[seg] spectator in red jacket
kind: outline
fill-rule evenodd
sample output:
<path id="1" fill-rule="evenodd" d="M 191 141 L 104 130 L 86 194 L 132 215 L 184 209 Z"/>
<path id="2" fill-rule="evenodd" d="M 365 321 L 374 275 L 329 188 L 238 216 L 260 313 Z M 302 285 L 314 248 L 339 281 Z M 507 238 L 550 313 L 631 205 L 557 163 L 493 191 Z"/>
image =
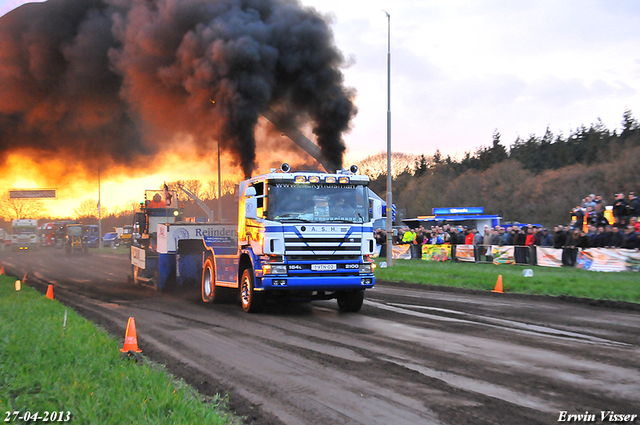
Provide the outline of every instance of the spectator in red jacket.
<path id="1" fill-rule="evenodd" d="M 640 233 L 640 223 L 636 217 L 631 217 L 629 220 L 629 225 L 634 226 L 636 233 Z"/>
<path id="2" fill-rule="evenodd" d="M 534 245 L 535 236 L 531 229 L 527 228 L 525 228 L 526 236 L 525 241 L 525 245 L 528 247 Z"/>
<path id="3" fill-rule="evenodd" d="M 470 229 L 472 230 L 469 230 L 465 238 L 465 244 L 470 245 L 472 245 L 474 240 L 474 232 L 478 232 L 474 229 Z"/>

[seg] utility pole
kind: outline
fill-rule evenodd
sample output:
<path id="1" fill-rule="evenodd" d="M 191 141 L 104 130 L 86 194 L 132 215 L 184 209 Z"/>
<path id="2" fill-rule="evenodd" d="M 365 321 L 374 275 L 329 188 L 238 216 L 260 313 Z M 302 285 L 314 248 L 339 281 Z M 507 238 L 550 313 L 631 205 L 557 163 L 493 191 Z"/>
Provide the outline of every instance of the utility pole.
<path id="1" fill-rule="evenodd" d="M 391 58 L 390 45 L 390 14 L 383 10 L 388 19 L 388 41 L 387 64 L 387 148 L 387 185 L 386 208 L 387 253 L 387 262 L 388 266 L 393 266 L 393 252 L 392 248 L 393 244 L 392 201 L 391 146 L 391 118 L 390 95 Z"/>
<path id="2" fill-rule="evenodd" d="M 222 125 L 218 129 L 218 135 L 217 146 L 218 156 L 217 161 L 218 159 L 218 165 L 217 169 L 218 173 L 218 199 L 217 203 L 218 209 L 217 220 L 220 224 L 222 221 L 222 216 L 221 193 L 221 187 L 222 183 L 221 178 L 221 147 Z M 215 105 L 216 102 L 212 99 L 209 100 Z"/>
<path id="3" fill-rule="evenodd" d="M 222 215 L 221 194 L 221 183 L 222 185 L 221 176 L 221 162 L 220 155 L 221 157 L 220 139 L 220 135 L 218 138 L 218 222 L 221 223 L 222 221 Z"/>
<path id="4" fill-rule="evenodd" d="M 99 229 L 99 236 L 98 234 L 99 242 L 98 246 L 100 249 L 104 247 L 102 237 L 101 216 L 101 183 L 100 166 L 98 166 L 98 185 L 99 191 L 98 202 L 99 224 L 98 223 Z"/>

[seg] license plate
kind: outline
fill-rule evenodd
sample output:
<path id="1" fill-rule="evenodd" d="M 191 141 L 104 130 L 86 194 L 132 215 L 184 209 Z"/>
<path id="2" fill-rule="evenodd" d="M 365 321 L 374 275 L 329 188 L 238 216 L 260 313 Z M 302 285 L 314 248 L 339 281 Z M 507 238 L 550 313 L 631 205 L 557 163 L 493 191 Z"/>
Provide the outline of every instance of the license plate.
<path id="1" fill-rule="evenodd" d="M 335 264 L 312 264 L 311 266 L 311 270 L 316 271 L 332 271 L 337 270 L 337 265 Z"/>

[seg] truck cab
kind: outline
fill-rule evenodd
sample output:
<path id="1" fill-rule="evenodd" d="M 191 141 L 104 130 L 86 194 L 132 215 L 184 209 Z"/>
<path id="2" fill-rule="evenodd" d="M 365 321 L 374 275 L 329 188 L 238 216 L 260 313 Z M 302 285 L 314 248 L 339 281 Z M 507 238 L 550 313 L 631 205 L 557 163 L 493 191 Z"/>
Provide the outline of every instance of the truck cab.
<path id="1" fill-rule="evenodd" d="M 49 247 L 54 245 L 54 227 L 55 229 L 54 223 L 44 223 L 40 228 L 40 245 L 44 247 Z"/>
<path id="2" fill-rule="evenodd" d="M 12 221 L 12 229 L 11 242 L 14 250 L 27 250 L 36 247 L 38 243 L 38 221 L 34 219 L 18 219 Z"/>
<path id="3" fill-rule="evenodd" d="M 240 183 L 238 233 L 241 301 L 246 312 L 253 310 L 253 303 L 259 304 L 263 294 L 296 296 L 312 299 L 336 299 L 342 311 L 358 311 L 362 305 L 364 290 L 374 287 L 374 264 L 371 258 L 375 251 L 375 242 L 372 222 L 381 215 L 381 202 L 369 198 L 368 189 L 369 177 L 356 174 L 357 167 L 335 173 L 307 172 L 290 172 L 289 168 L 285 163 L 280 171 L 258 176 Z"/>
<path id="4" fill-rule="evenodd" d="M 65 253 L 68 254 L 72 254 L 76 252 L 84 253 L 88 252 L 88 246 L 84 242 L 84 232 L 83 225 L 79 224 L 68 224 L 66 228 Z"/>
<path id="5" fill-rule="evenodd" d="M 163 289 L 168 282 L 174 282 L 176 277 L 167 275 L 175 271 L 175 252 L 172 257 L 163 254 L 168 252 L 158 252 L 158 234 L 159 226 L 177 222 L 181 217 L 179 208 L 177 208 L 177 199 L 175 191 L 163 190 L 145 190 L 145 202 L 140 204 L 140 211 L 135 213 L 133 225 L 124 226 L 123 231 L 120 237 L 122 242 L 131 246 L 132 280 L 136 283 L 150 283 L 158 290 Z M 172 261 L 174 263 L 172 269 L 170 266 Z M 170 267 L 170 272 L 165 271 Z"/>
<path id="6" fill-rule="evenodd" d="M 83 244 L 91 248 L 95 248 L 99 247 L 100 238 L 99 231 L 99 225 L 82 225 L 83 233 Z"/>

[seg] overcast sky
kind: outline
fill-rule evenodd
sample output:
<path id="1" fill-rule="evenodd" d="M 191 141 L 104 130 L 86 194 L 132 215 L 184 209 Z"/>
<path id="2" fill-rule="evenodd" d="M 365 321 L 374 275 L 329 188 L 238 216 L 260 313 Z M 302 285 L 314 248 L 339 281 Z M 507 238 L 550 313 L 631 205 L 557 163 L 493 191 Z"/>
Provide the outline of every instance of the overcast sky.
<path id="1" fill-rule="evenodd" d="M 518 136 L 543 135 L 548 125 L 552 132 L 567 135 L 582 124 L 587 126 L 600 118 L 609 129 L 619 128 L 624 109 L 631 109 L 637 119 L 640 115 L 640 1 L 525 1 L 325 0 L 301 0 L 306 4 L 332 16 L 337 46 L 356 62 L 345 71 L 347 85 L 357 88 L 359 112 L 352 132 L 346 139 L 352 155 L 359 157 L 373 151 L 386 149 L 386 83 L 387 20 L 382 8 L 391 14 L 391 55 L 392 61 L 391 98 L 393 150 L 431 155 L 437 149 L 447 153 L 462 152 L 491 144 L 493 131 L 498 128 L 504 145 L 509 146 Z"/>
<path id="2" fill-rule="evenodd" d="M 501 133 L 503 145 L 509 146 L 519 136 L 525 138 L 534 133 L 541 137 L 548 125 L 552 132 L 567 134 L 580 125 L 588 125 L 600 118 L 609 129 L 619 129 L 624 109 L 631 109 L 637 119 L 640 115 L 640 1 L 603 1 L 573 0 L 529 1 L 325 0 L 302 0 L 303 4 L 314 7 L 331 18 L 337 45 L 351 65 L 344 70 L 347 84 L 357 89 L 359 113 L 353 123 L 353 131 L 345 137 L 349 151 L 349 161 L 386 150 L 387 20 L 382 8 L 391 14 L 392 77 L 391 81 L 392 143 L 394 151 L 431 155 L 437 148 L 446 154 L 462 153 L 490 143 L 495 128 Z M 0 15 L 23 2 L 19 0 L 0 0 Z"/>
<path id="3" fill-rule="evenodd" d="M 25 3 L 32 2 L 40 2 L 45 0 L 28 1 L 16 0 L 0 0 L 0 16 L 2 16 L 11 10 Z"/>

